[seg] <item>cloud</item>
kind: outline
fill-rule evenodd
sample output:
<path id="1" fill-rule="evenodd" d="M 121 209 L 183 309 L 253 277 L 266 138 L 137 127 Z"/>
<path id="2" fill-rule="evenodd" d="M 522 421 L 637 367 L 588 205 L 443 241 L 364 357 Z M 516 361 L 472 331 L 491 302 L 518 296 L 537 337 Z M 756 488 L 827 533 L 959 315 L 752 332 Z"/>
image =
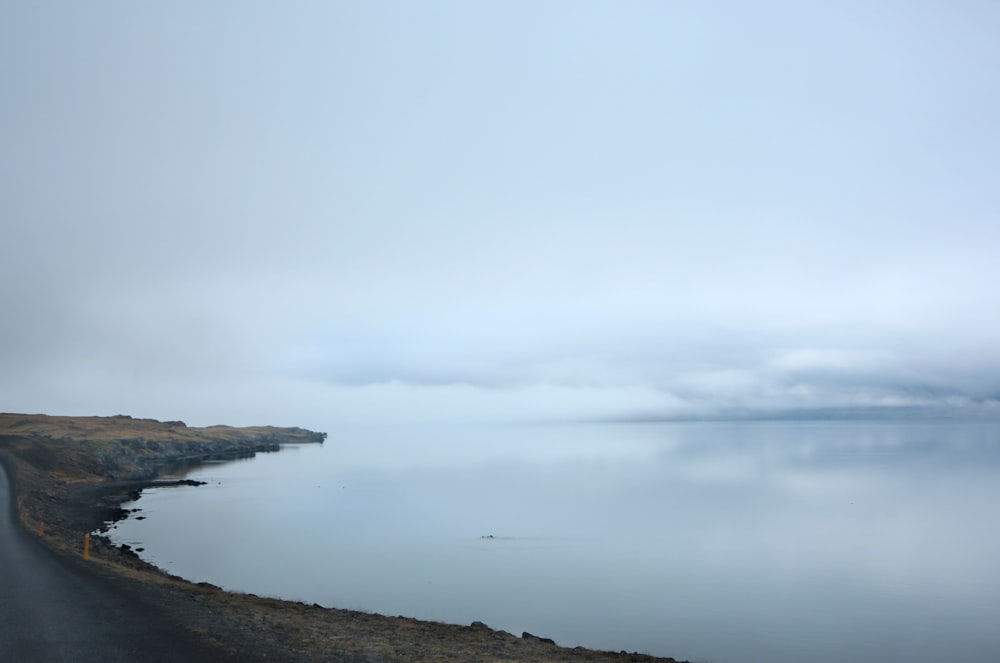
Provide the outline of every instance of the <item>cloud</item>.
<path id="1" fill-rule="evenodd" d="M 859 5 L 820 10 L 720 11 L 654 7 L 585 11 L 558 4 L 540 8 L 454 7 L 446 17 L 426 7 L 350 10 L 332 5 L 276 13 L 261 5 L 234 17 L 208 12 L 196 26 L 175 10 L 150 5 L 126 14 L 103 8 L 50 17 L 29 8 L 8 8 L 0 25 L 0 118 L 11 131 L 0 156 L 0 214 L 6 221 L 0 251 L 0 397 L 12 407 L 123 410 L 116 399 L 175 418 L 202 408 L 189 393 L 233 413 L 245 402 L 322 403 L 355 403 L 354 412 L 416 414 L 412 402 L 442 412 L 593 418 L 644 413 L 986 402 L 1000 395 L 996 258 L 1000 133 L 990 120 L 1000 108 L 990 8 L 966 13 L 926 7 L 901 16 Z"/>

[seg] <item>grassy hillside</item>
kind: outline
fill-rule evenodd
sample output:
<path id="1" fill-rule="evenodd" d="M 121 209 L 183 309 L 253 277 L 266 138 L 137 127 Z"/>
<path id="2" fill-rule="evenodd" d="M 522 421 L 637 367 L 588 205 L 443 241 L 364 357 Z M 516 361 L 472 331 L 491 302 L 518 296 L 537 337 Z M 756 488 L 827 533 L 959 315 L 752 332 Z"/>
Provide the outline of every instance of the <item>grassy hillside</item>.
<path id="1" fill-rule="evenodd" d="M 277 451 L 282 443 L 322 442 L 326 435 L 298 428 L 279 428 L 268 426 L 237 428 L 226 426 L 192 428 L 179 421 L 162 422 L 151 419 L 136 419 L 121 415 L 110 417 L 69 417 L 40 415 L 0 414 L 0 449 L 59 479 L 73 481 L 148 479 L 175 463 L 229 455 L 246 455 L 261 451 Z"/>

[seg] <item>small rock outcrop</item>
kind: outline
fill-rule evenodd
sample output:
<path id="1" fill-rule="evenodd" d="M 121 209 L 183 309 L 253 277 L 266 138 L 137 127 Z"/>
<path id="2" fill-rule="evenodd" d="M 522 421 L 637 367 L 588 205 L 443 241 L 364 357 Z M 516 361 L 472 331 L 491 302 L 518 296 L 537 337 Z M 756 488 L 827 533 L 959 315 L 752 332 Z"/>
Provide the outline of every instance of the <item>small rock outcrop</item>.
<path id="1" fill-rule="evenodd" d="M 552 639 L 536 636 L 528 632 L 523 632 L 521 638 L 524 640 L 530 640 L 543 643 L 555 645 L 556 643 Z"/>

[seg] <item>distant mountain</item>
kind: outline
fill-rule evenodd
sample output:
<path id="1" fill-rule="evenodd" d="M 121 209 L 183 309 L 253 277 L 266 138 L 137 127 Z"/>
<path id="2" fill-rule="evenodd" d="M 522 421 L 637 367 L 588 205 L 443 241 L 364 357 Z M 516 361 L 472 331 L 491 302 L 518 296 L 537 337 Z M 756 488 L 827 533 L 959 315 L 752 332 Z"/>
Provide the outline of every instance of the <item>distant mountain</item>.
<path id="1" fill-rule="evenodd" d="M 626 422 L 712 421 L 841 421 L 962 420 L 1000 420 L 1000 402 L 991 402 L 977 406 L 898 406 L 838 407 L 764 410 L 744 409 L 727 409 L 706 413 L 690 415 L 649 413 L 611 418 L 607 421 Z"/>

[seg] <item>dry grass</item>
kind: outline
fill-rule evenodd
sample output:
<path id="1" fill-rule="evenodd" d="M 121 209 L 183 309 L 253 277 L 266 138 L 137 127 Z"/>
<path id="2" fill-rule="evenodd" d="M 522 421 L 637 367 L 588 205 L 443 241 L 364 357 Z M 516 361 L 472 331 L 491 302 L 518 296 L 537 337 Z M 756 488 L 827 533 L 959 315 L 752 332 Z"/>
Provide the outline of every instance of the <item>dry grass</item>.
<path id="1" fill-rule="evenodd" d="M 233 441 L 251 436 L 264 437 L 280 435 L 286 437 L 297 434 L 302 437 L 302 441 L 317 441 L 310 438 L 311 432 L 298 428 L 281 428 L 270 426 L 235 427 L 220 425 L 201 428 L 188 427 L 183 421 L 162 422 L 152 419 L 136 419 L 123 415 L 108 417 L 73 417 L 0 413 L 0 435 L 36 436 L 53 440 L 84 440 L 95 443 L 135 440 L 144 440 L 148 442 L 206 442 Z"/>

